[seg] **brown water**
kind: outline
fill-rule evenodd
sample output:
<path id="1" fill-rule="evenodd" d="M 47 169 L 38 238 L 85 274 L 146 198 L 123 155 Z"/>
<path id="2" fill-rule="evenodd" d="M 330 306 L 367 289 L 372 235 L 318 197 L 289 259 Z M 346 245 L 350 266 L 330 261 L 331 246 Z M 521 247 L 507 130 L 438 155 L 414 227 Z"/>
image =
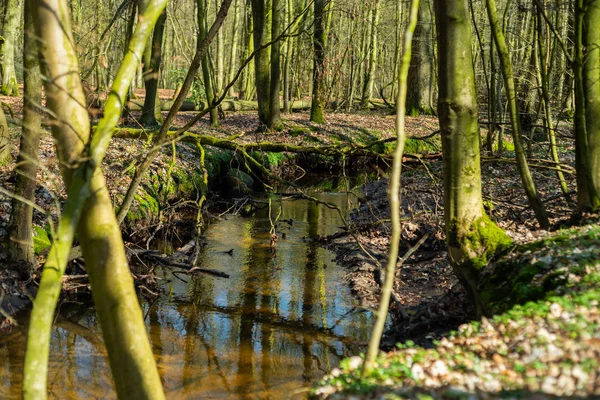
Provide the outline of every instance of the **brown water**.
<path id="1" fill-rule="evenodd" d="M 282 209 L 280 220 L 293 220 L 292 225 L 279 221 L 280 238 L 274 255 L 269 244 L 269 221 L 266 209 L 249 218 L 234 216 L 212 224 L 206 231 L 208 243 L 200 257 L 200 265 L 230 273 L 229 280 L 210 276 L 183 277 L 190 282 L 184 283 L 163 271 L 167 292 L 148 312 L 148 304 L 143 306 L 148 315 L 147 326 L 167 396 L 171 399 L 228 398 L 304 398 L 308 387 L 347 356 L 363 351 L 374 316 L 357 308 L 343 280 L 344 270 L 332 262 L 333 254 L 314 243 L 311 238 L 336 232 L 341 223 L 335 210 L 309 202 L 274 199 L 272 213 L 274 217 Z M 51 397 L 60 399 L 115 398 L 101 334 L 92 308 L 69 318 L 58 318 L 52 334 L 49 386 Z M 0 345 L 0 398 L 20 398 L 25 337 L 23 333 L 17 333 Z M 349 206 L 347 195 L 325 194 L 319 198 L 336 204 L 347 212 Z M 222 253 L 232 248 L 233 256 Z M 284 231 L 287 239 L 280 239 Z"/>

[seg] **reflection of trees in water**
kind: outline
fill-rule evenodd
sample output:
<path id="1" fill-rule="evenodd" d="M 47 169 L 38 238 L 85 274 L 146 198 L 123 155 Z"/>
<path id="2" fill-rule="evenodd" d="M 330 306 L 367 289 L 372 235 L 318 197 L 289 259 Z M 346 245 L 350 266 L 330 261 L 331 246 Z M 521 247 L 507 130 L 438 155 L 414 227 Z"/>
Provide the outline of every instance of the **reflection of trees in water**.
<path id="1" fill-rule="evenodd" d="M 270 226 L 268 218 L 260 220 L 256 218 L 250 232 L 254 238 L 247 250 L 244 262 L 244 275 L 241 287 L 240 306 L 241 313 L 239 334 L 238 377 L 238 393 L 245 397 L 252 397 L 252 389 L 257 367 L 256 363 L 260 362 L 260 380 L 267 391 L 272 387 L 273 346 L 275 339 L 275 331 L 269 321 L 264 319 L 265 315 L 276 317 L 278 313 L 280 285 L 279 274 L 275 273 L 277 260 L 276 255 L 266 243 Z M 254 333 L 258 327 L 260 331 L 260 344 L 261 350 L 260 359 L 255 352 Z"/>
<path id="2" fill-rule="evenodd" d="M 22 333 L 18 332 L 13 335 L 13 339 L 0 344 L 0 397 L 5 398 L 20 398 L 21 392 L 21 385 L 23 377 L 23 365 L 25 336 L 26 332 Z"/>
<path id="3" fill-rule="evenodd" d="M 238 386 L 236 392 L 242 397 L 247 398 L 251 398 L 251 388 L 250 383 L 254 375 L 254 351 L 253 334 L 255 323 L 252 317 L 257 305 L 257 294 L 253 287 L 254 280 L 252 268 L 258 268 L 254 263 L 257 257 L 255 253 L 257 248 L 255 244 L 251 244 L 247 252 L 245 265 L 251 268 L 244 268 L 244 275 L 240 300 L 240 309 L 242 313 L 240 319 L 240 324 L 238 338 L 238 351 L 237 374 L 236 382 Z M 254 232 L 256 221 L 251 230 Z"/>
<path id="4" fill-rule="evenodd" d="M 311 202 L 308 204 L 307 219 L 308 224 L 307 233 L 308 240 L 306 248 L 306 262 L 304 270 L 304 275 L 302 305 L 302 321 L 308 324 L 312 322 L 311 319 L 315 294 L 316 271 L 318 267 L 317 263 L 318 249 L 318 245 L 314 239 L 318 235 L 319 221 L 319 206 L 315 203 Z M 303 376 L 304 381 L 308 383 L 312 382 L 312 372 L 313 356 L 312 352 L 313 342 L 313 336 L 304 332 L 303 339 L 303 347 L 302 347 L 304 371 Z"/>
<path id="5" fill-rule="evenodd" d="M 191 303 L 180 302 L 173 306 L 156 304 L 149 313 L 147 322 L 154 351 L 161 358 L 160 379 L 172 388 L 179 387 L 183 396 L 197 396 L 201 384 L 248 398 L 255 398 L 258 389 L 268 391 L 283 379 L 288 379 L 290 371 L 274 369 L 291 362 L 294 372 L 300 368 L 305 382 L 310 383 L 322 372 L 331 367 L 329 357 L 337 361 L 343 351 L 352 346 L 353 338 L 341 335 L 328 304 L 322 252 L 314 237 L 327 234 L 327 224 L 338 224 L 337 216 L 324 207 L 308 201 L 288 201 L 274 204 L 273 213 L 277 215 L 277 206 L 284 206 L 283 218 L 294 218 L 293 228 L 280 222 L 278 232 L 294 232 L 309 239 L 305 242 L 291 242 L 293 235 L 288 233 L 288 241 L 280 241 L 278 253 L 274 257 L 268 245 L 269 223 L 265 212 L 252 219 L 243 219 L 240 225 L 223 231 L 236 249 L 236 257 L 226 260 L 243 269 L 240 283 L 232 287 L 216 285 L 214 278 L 201 275 L 190 279 L 187 289 Z M 61 369 L 55 381 L 55 394 L 64 393 L 113 393 L 104 351 L 93 338 L 99 338 L 97 329 L 57 320 L 61 327 L 60 340 L 55 341 L 54 354 L 60 354 L 53 364 Z M 22 345 L 0 348 L 0 384 L 10 388 L 0 389 L 0 397 L 20 397 L 20 383 L 22 379 Z M 72 355 L 88 343 L 94 356 L 83 362 Z M 167 309 L 176 311 L 178 323 L 174 325 Z M 199 257 L 209 259 L 211 250 L 208 246 Z M 83 383 L 80 378 L 82 373 L 92 378 Z M 95 326 L 95 317 L 82 325 Z M 302 221 L 307 221 L 306 230 L 297 232 L 304 227 Z M 89 314 L 70 319 L 90 318 Z M 226 302 L 226 306 L 216 305 L 217 301 Z M 227 294 L 217 292 L 222 286 Z M 281 297 L 284 284 L 286 293 Z"/>
<path id="6" fill-rule="evenodd" d="M 197 394 L 197 388 L 200 383 L 200 379 L 195 380 L 195 377 L 199 377 L 199 361 L 197 357 L 196 348 L 197 343 L 201 344 L 206 354 L 206 368 L 209 373 L 214 373 L 220 377 L 223 386 L 226 390 L 231 391 L 228 379 L 228 375 L 221 367 L 216 349 L 215 337 L 219 337 L 218 330 L 214 325 L 214 314 L 205 312 L 198 308 L 195 304 L 186 306 L 180 305 L 176 308 L 184 321 L 185 335 L 183 339 L 184 343 L 182 382 L 183 393 L 187 395 Z M 218 335 L 210 335 L 211 342 L 206 341 L 208 332 L 216 332 Z"/>
<path id="7" fill-rule="evenodd" d="M 154 306 L 155 307 L 151 307 L 148 317 L 149 325 L 149 333 L 150 341 L 157 364 L 159 365 L 163 364 L 163 360 L 164 356 L 163 351 L 164 350 L 163 345 L 161 332 L 162 328 L 161 322 L 159 319 L 158 311 L 158 307 Z M 164 386 L 165 381 L 164 376 L 164 368 L 158 368 L 159 378 L 160 376 L 161 384 Z"/>

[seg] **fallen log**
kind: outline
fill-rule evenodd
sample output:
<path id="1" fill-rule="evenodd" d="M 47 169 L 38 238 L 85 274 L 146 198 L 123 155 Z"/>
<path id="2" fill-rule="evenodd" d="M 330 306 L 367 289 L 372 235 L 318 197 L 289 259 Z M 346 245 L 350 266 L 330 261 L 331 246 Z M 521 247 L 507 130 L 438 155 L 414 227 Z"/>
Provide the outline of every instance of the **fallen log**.
<path id="1" fill-rule="evenodd" d="M 256 151 L 271 152 L 284 152 L 300 154 L 316 154 L 334 156 L 362 156 L 384 158 L 391 158 L 391 156 L 374 150 L 374 147 L 378 144 L 390 142 L 397 140 L 394 138 L 379 140 L 363 145 L 351 143 L 345 143 L 328 145 L 312 146 L 304 146 L 285 143 L 269 142 L 259 142 L 239 143 L 231 139 L 223 138 L 218 138 L 214 136 L 198 134 L 191 132 L 185 132 L 177 136 L 178 131 L 170 131 L 171 140 L 179 140 L 192 143 L 236 151 L 252 152 Z M 158 133 L 158 131 L 133 128 L 117 128 L 112 136 L 116 138 L 139 139 L 145 140 Z M 402 161 L 409 162 L 437 159 L 441 158 L 441 152 L 425 154 L 417 154 L 405 153 Z"/>

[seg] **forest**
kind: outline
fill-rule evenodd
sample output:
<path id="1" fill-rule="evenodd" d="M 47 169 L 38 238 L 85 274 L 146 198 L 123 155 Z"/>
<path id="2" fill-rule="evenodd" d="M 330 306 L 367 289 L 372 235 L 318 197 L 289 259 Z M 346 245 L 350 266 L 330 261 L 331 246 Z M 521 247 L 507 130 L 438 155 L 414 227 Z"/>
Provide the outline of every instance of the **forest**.
<path id="1" fill-rule="evenodd" d="M 82 398 L 157 399 L 241 398 L 389 399 L 600 398 L 600 0 L 0 0 L 0 397 L 8 399 Z"/>

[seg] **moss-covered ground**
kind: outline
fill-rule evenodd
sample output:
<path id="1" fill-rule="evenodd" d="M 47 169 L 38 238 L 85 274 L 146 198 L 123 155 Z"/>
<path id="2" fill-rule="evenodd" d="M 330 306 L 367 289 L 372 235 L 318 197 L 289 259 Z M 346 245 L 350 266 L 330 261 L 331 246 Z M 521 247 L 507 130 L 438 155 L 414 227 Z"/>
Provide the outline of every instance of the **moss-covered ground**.
<path id="1" fill-rule="evenodd" d="M 324 398 L 376 398 L 395 399 L 470 398 L 549 398 L 575 396 L 583 398 L 598 398 L 600 392 L 600 225 L 589 225 L 584 227 L 564 230 L 533 243 L 517 247 L 489 269 L 487 277 L 482 284 L 482 292 L 495 316 L 461 325 L 458 330 L 435 342 L 433 348 L 427 349 L 408 342 L 399 345 L 397 350 L 379 356 L 376 369 L 366 376 L 360 377 L 361 360 L 357 357 L 350 358 L 324 378 L 313 392 L 314 396 Z"/>

